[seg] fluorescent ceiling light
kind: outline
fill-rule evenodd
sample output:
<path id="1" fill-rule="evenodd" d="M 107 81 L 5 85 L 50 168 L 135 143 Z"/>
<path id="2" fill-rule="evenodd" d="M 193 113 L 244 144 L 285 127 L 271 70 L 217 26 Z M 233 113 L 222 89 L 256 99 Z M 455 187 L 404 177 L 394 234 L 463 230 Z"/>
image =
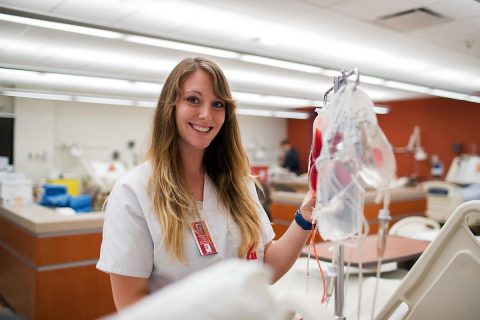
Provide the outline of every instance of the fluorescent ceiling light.
<path id="1" fill-rule="evenodd" d="M 388 80 L 384 82 L 384 86 L 391 88 L 409 91 L 417 92 L 421 93 L 432 94 L 432 89 L 427 87 L 410 84 L 406 83 Z"/>
<path id="2" fill-rule="evenodd" d="M 254 109 L 250 109 L 238 108 L 237 107 L 236 114 L 242 115 L 259 116 L 269 117 L 273 116 L 273 111 L 271 110 Z"/>
<path id="3" fill-rule="evenodd" d="M 237 100 L 239 104 L 250 105 L 258 105 L 274 107 L 300 107 L 311 106 L 313 102 L 312 100 L 280 96 L 266 95 L 258 94 L 254 93 L 238 92 L 232 92 L 233 98 Z"/>
<path id="4" fill-rule="evenodd" d="M 368 76 L 361 74 L 360 75 L 360 83 L 365 83 L 375 85 L 383 85 L 385 84 L 385 80 L 380 78 Z"/>
<path id="5" fill-rule="evenodd" d="M 265 95 L 261 97 L 265 104 L 278 105 L 282 105 L 296 107 L 304 107 L 313 105 L 311 100 L 296 98 L 287 97 L 279 96 Z"/>
<path id="6" fill-rule="evenodd" d="M 299 71 L 310 73 L 319 74 L 323 73 L 324 69 L 319 67 L 303 64 L 286 61 L 282 60 L 274 59 L 246 54 L 242 54 L 239 59 L 243 61 L 270 66 Z"/>
<path id="7" fill-rule="evenodd" d="M 375 105 L 374 108 L 375 113 L 378 114 L 388 114 L 390 112 L 390 108 L 385 106 L 383 106 Z"/>
<path id="8" fill-rule="evenodd" d="M 138 94 L 150 94 L 158 95 L 162 87 L 162 83 L 144 82 L 140 81 L 138 82 L 120 79 L 62 74 L 49 72 L 45 73 L 36 71 L 0 68 L 0 80 L 7 81 L 24 81 L 28 83 L 40 83 L 44 85 L 58 85 L 64 83 L 85 87 L 99 87 L 114 90 L 130 90 L 133 92 L 138 91 Z M 233 95 L 242 105 L 293 108 L 305 106 L 323 106 L 323 101 L 271 95 L 263 95 L 254 93 L 238 92 L 232 92 Z M 389 80 L 385 82 L 386 86 L 398 89 L 431 94 L 431 95 L 480 103 L 480 97 L 461 93 L 418 86 Z M 326 70 L 336 74 L 337 76 L 341 73 L 331 70 Z M 361 74 L 361 80 L 366 79 Z"/>
<path id="9" fill-rule="evenodd" d="M 52 29 L 81 34 L 105 38 L 114 39 L 120 39 L 124 37 L 122 33 L 105 30 L 97 28 L 93 28 L 63 23 L 49 21 L 18 16 L 5 14 L 0 14 L 0 20 L 17 23 L 44 28 Z"/>
<path id="10" fill-rule="evenodd" d="M 114 88 L 119 89 L 131 87 L 132 83 L 131 81 L 121 79 L 117 79 L 98 77 L 84 76 L 64 74 L 54 73 L 42 73 L 42 76 L 45 81 L 50 81 L 58 83 L 62 83 L 63 82 L 77 85 L 83 87 L 91 87 Z"/>
<path id="11" fill-rule="evenodd" d="M 286 118 L 303 119 L 308 119 L 310 116 L 310 114 L 305 112 L 284 111 L 274 111 L 273 114 L 274 117 Z"/>
<path id="12" fill-rule="evenodd" d="M 233 69 L 226 67 L 223 70 L 227 79 L 230 83 L 235 82 L 244 84 L 250 86 L 253 84 L 258 84 L 264 87 L 269 87 L 279 89 L 292 90 L 298 90 L 304 92 L 307 88 L 311 91 L 321 87 L 320 91 L 321 91 L 330 84 L 324 85 L 320 85 L 316 82 L 298 77 L 287 76 L 264 72 L 249 70 L 245 68 L 237 68 Z M 323 84 L 321 79 L 319 79 L 318 83 Z"/>
<path id="13" fill-rule="evenodd" d="M 147 82 L 135 81 L 132 83 L 134 88 L 138 90 L 152 93 L 159 94 L 160 94 L 161 91 L 163 86 L 161 83 L 155 83 Z"/>
<path id="14" fill-rule="evenodd" d="M 338 75 L 342 74 L 337 70 L 328 69 L 324 70 L 323 75 L 330 77 L 340 76 Z"/>
<path id="15" fill-rule="evenodd" d="M 0 90 L 1 94 L 6 96 L 17 97 L 27 98 L 40 99 L 52 100 L 63 101 L 71 101 L 73 100 L 73 96 L 69 95 L 50 93 L 44 93 L 34 92 L 24 91 L 10 90 L 6 89 L 8 90 Z"/>
<path id="16" fill-rule="evenodd" d="M 154 101 L 149 101 L 140 100 L 136 101 L 135 105 L 139 107 L 151 108 L 155 108 L 156 106 L 156 102 Z"/>
<path id="17" fill-rule="evenodd" d="M 236 113 L 240 115 L 258 116 L 269 117 L 287 118 L 298 119 L 308 119 L 310 116 L 310 114 L 306 112 L 286 111 L 281 111 L 261 109 L 255 109 L 237 108 Z"/>
<path id="18" fill-rule="evenodd" d="M 103 104 L 116 105 L 131 106 L 135 106 L 135 104 L 134 100 L 123 99 L 113 98 L 95 97 L 85 96 L 74 96 L 74 101 L 81 102 L 92 103 Z"/>
<path id="19" fill-rule="evenodd" d="M 460 93 L 443 90 L 437 89 L 433 89 L 432 92 L 433 95 L 443 97 L 460 100 L 468 100 L 469 96 L 469 95 Z"/>
<path id="20" fill-rule="evenodd" d="M 24 78 L 35 77 L 39 76 L 40 73 L 36 71 L 22 70 L 16 69 L 0 68 L 0 76 L 2 76 L 6 78 L 20 78 L 18 79 Z"/>
<path id="21" fill-rule="evenodd" d="M 240 54 L 236 52 L 225 50 L 190 44 L 173 41 L 166 40 L 150 37 L 131 35 L 126 34 L 123 38 L 124 41 L 140 44 L 165 48 L 183 51 L 194 52 L 208 55 L 234 59 L 239 58 Z"/>
<path id="22" fill-rule="evenodd" d="M 89 103 L 114 105 L 123 106 L 130 106 L 152 108 L 156 108 L 156 101 L 152 100 L 126 99 L 96 96 L 89 96 L 73 94 L 58 94 L 46 92 L 22 90 L 16 89 L 0 88 L 0 94 L 6 96 L 37 99 L 45 99 L 57 101 L 69 101 Z M 286 118 L 301 119 L 307 119 L 310 117 L 310 113 L 306 112 L 292 111 L 283 111 L 263 109 L 245 108 L 237 108 L 237 114 L 242 115 L 260 116 Z"/>
<path id="23" fill-rule="evenodd" d="M 472 102 L 479 103 L 480 103 L 480 96 L 469 96 L 467 100 Z"/>

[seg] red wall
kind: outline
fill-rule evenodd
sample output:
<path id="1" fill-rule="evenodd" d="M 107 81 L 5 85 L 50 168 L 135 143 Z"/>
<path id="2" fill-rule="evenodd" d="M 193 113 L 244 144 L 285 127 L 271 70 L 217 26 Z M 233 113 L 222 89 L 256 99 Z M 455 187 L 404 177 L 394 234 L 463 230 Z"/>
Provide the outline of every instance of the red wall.
<path id="1" fill-rule="evenodd" d="M 405 147 L 407 143 L 415 125 L 419 125 L 421 130 L 421 144 L 429 156 L 436 153 L 443 162 L 446 173 L 454 155 L 451 149 L 452 143 L 460 143 L 463 147 L 463 153 L 471 153 L 471 144 L 475 142 L 480 152 L 480 104 L 444 98 L 427 98 L 425 99 L 385 102 L 381 105 L 388 105 L 391 109 L 389 115 L 378 115 L 377 118 L 388 139 L 394 147 Z M 301 164 L 301 171 L 306 172 L 312 132 L 313 119 L 303 120 L 288 119 L 287 124 L 287 137 L 298 151 Z M 415 162 L 412 154 L 396 154 L 398 176 L 409 176 L 415 173 L 416 165 L 421 179 L 430 179 L 430 161 Z"/>
<path id="2" fill-rule="evenodd" d="M 287 136 L 292 145 L 297 151 L 299 156 L 300 168 L 300 172 L 307 172 L 308 160 L 310 148 L 312 137 L 312 128 L 314 116 L 316 113 L 312 112 L 312 116 L 308 120 L 288 119 L 287 122 Z"/>

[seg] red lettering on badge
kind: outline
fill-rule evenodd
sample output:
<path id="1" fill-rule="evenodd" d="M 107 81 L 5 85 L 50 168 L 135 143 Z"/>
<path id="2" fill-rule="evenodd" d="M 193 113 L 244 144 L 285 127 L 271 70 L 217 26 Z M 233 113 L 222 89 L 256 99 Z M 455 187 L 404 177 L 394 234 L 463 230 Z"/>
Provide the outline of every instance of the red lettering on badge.
<path id="1" fill-rule="evenodd" d="M 257 260 L 257 256 L 256 251 L 254 248 L 251 248 L 248 252 L 246 258 L 248 260 Z"/>
<path id="2" fill-rule="evenodd" d="M 208 255 L 217 254 L 217 251 L 212 239 L 207 225 L 205 221 L 196 221 L 191 223 L 191 229 L 199 251 L 202 256 Z"/>

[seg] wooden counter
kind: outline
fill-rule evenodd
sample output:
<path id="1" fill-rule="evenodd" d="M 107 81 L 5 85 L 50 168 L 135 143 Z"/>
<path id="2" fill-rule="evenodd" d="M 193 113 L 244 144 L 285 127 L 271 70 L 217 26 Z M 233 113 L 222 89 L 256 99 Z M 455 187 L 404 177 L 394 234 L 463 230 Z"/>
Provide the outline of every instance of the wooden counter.
<path id="1" fill-rule="evenodd" d="M 271 196 L 272 202 L 270 208 L 270 213 L 276 235 L 275 239 L 278 239 L 286 230 L 293 219 L 294 214 L 301 204 L 306 193 L 300 192 L 272 191 Z M 426 208 L 426 196 L 422 188 L 404 187 L 393 190 L 391 194 L 391 198 L 390 213 L 392 217 L 392 224 L 404 217 L 411 216 L 424 216 Z M 377 192 L 369 190 L 365 192 L 364 214 L 370 226 L 369 233 L 376 233 L 378 229 L 378 222 L 377 217 L 381 205 L 373 203 Z"/>
<path id="2" fill-rule="evenodd" d="M 5 301 L 20 315 L 28 319 L 94 319 L 115 311 L 108 274 L 96 270 L 95 266 L 98 259 L 102 237 L 103 213 L 78 214 L 70 216 L 62 215 L 50 209 L 33 204 L 24 206 L 4 207 L 0 206 L 0 293 Z"/>

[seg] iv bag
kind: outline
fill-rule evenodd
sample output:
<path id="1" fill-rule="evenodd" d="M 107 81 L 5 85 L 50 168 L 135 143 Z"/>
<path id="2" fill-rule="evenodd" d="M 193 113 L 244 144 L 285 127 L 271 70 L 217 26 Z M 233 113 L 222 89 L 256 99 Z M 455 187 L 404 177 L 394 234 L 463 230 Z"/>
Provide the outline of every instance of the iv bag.
<path id="1" fill-rule="evenodd" d="M 368 185 L 377 189 L 387 189 L 392 181 L 393 181 L 396 170 L 396 164 L 392 148 L 383 132 L 378 125 L 373 125 L 368 122 L 364 122 L 358 125 L 358 146 L 356 154 L 359 160 L 359 172 L 364 182 Z M 368 148 L 360 147 L 365 145 L 369 146 Z"/>
<path id="2" fill-rule="evenodd" d="M 315 110 L 317 114 L 313 122 L 313 134 L 311 147 L 309 156 L 308 171 L 308 177 L 310 188 L 314 191 L 316 191 L 317 183 L 317 169 L 315 165 L 315 161 L 320 155 L 322 147 L 322 127 L 324 122 L 324 118 L 325 112 L 318 108 Z"/>
<path id="3" fill-rule="evenodd" d="M 355 157 L 359 165 L 359 173 L 364 183 L 376 189 L 387 189 L 394 178 L 396 171 L 396 162 L 392 147 L 378 124 L 374 110 L 374 105 L 370 98 L 361 90 L 355 90 L 352 94 L 352 99 L 355 99 L 354 109 L 352 114 L 355 119 L 355 124 L 356 128 L 353 131 L 353 142 L 355 146 Z"/>
<path id="4" fill-rule="evenodd" d="M 373 108 L 373 104 L 367 95 L 353 85 L 347 85 L 336 93 L 326 112 L 321 154 L 316 161 L 318 174 L 316 207 L 314 211 L 314 219 L 318 222 L 320 235 L 326 240 L 337 241 L 347 239 L 361 232 L 363 217 L 364 184 L 368 184 L 376 188 L 388 186 L 395 173 L 395 162 L 392 150 L 382 131 L 378 126 Z"/>

